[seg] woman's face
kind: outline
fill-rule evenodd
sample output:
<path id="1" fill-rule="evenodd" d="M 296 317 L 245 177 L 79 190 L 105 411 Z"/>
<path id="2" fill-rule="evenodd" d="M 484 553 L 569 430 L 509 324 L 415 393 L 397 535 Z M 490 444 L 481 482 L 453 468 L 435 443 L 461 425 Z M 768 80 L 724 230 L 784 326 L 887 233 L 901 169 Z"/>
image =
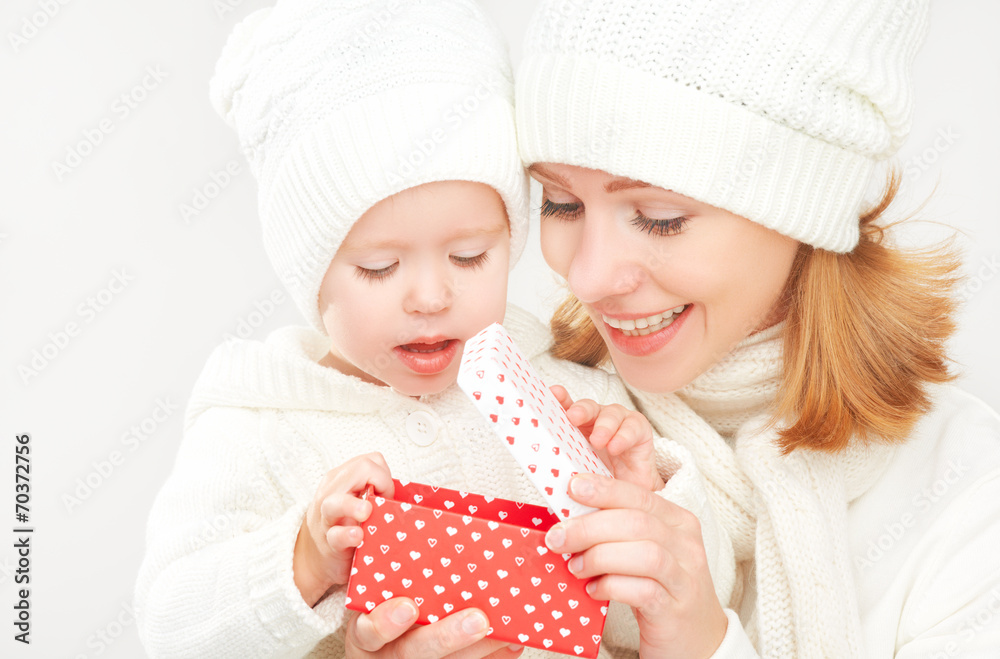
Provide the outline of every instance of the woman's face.
<path id="1" fill-rule="evenodd" d="M 781 320 L 778 304 L 800 243 L 737 215 L 664 189 L 599 171 L 562 164 L 538 163 L 529 168 L 534 178 L 543 184 L 541 243 L 546 263 L 566 279 L 572 292 L 582 302 L 609 349 L 615 367 L 627 382 L 645 392 L 671 392 L 689 383 L 751 333 Z"/>

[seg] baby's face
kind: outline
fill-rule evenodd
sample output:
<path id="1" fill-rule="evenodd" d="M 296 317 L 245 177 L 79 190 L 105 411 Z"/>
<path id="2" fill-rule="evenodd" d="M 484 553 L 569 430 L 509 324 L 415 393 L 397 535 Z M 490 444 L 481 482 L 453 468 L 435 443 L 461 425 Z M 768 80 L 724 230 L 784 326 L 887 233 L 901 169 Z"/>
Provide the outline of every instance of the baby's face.
<path id="1" fill-rule="evenodd" d="M 455 382 L 465 341 L 493 322 L 503 322 L 506 302 L 510 239 L 505 205 L 494 189 L 484 184 L 460 181 L 426 183 L 399 193 L 376 204 L 358 220 L 339 249 L 322 282 L 319 299 L 320 313 L 332 344 L 330 353 L 323 363 L 370 382 L 387 385 L 408 396 L 438 393 Z"/>

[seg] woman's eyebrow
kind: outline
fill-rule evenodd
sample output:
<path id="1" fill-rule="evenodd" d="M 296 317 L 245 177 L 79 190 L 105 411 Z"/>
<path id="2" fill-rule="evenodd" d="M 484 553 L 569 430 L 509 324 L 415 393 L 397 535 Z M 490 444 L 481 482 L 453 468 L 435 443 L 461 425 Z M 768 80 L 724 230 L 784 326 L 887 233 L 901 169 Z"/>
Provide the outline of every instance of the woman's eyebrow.
<path id="1" fill-rule="evenodd" d="M 604 185 L 604 188 L 607 193 L 612 193 L 628 189 L 652 187 L 651 184 L 636 180 L 625 178 L 616 178 Z"/>
<path id="2" fill-rule="evenodd" d="M 548 179 L 566 188 L 572 187 L 567 179 L 551 171 L 536 163 L 529 166 L 528 170 L 531 174 L 539 177 Z"/>
<path id="3" fill-rule="evenodd" d="M 607 193 L 612 193 L 628 189 L 654 187 L 650 184 L 645 182 L 627 178 L 616 178 L 604 184 L 604 188 Z M 555 173 L 536 163 L 529 166 L 528 172 L 538 177 L 547 179 L 565 188 L 569 189 L 572 187 L 569 181 L 564 177 Z"/>

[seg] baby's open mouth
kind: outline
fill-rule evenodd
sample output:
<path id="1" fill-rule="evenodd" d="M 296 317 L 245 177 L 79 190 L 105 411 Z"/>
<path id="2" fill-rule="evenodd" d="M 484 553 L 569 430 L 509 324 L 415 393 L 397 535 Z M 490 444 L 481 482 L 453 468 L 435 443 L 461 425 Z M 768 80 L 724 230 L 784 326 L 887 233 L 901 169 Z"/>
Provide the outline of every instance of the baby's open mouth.
<path id="1" fill-rule="evenodd" d="M 431 353 L 440 351 L 446 349 L 450 343 L 458 339 L 447 339 L 431 343 L 413 343 L 401 345 L 399 347 L 404 350 L 415 353 Z"/>
<path id="2" fill-rule="evenodd" d="M 448 368 L 460 354 L 459 350 L 461 341 L 457 339 L 438 339 L 438 337 L 426 337 L 425 339 L 399 345 L 394 348 L 394 353 L 403 364 L 413 372 L 424 375 L 436 374 Z"/>

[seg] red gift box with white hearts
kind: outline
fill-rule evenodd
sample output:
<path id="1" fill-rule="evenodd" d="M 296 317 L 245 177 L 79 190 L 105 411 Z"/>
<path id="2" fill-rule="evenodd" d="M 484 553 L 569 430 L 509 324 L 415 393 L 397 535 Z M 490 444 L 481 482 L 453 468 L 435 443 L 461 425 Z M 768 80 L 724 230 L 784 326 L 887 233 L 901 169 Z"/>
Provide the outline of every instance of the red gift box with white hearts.
<path id="1" fill-rule="evenodd" d="M 595 453 L 584 436 L 569 420 L 557 399 L 501 325 L 493 323 L 466 342 L 457 382 L 492 426 L 498 437 L 511 452 L 557 516 L 564 520 L 594 510 L 574 501 L 568 495 L 568 483 L 572 476 L 582 471 L 612 477 L 611 473 Z"/>
<path id="2" fill-rule="evenodd" d="M 396 482 L 393 499 L 368 494 L 374 510 L 364 525 L 365 539 L 355 553 L 347 594 L 347 608 L 366 613 L 388 599 L 402 595 L 416 600 L 419 610 L 418 624 L 428 624 L 464 608 L 479 608 L 487 614 L 491 624 L 490 637 L 508 642 L 583 657 L 597 657 L 609 602 L 592 599 L 585 591 L 586 581 L 574 577 L 566 566 L 571 554 L 554 554 L 543 544 L 546 531 L 560 520 L 545 507 L 415 483 Z"/>

